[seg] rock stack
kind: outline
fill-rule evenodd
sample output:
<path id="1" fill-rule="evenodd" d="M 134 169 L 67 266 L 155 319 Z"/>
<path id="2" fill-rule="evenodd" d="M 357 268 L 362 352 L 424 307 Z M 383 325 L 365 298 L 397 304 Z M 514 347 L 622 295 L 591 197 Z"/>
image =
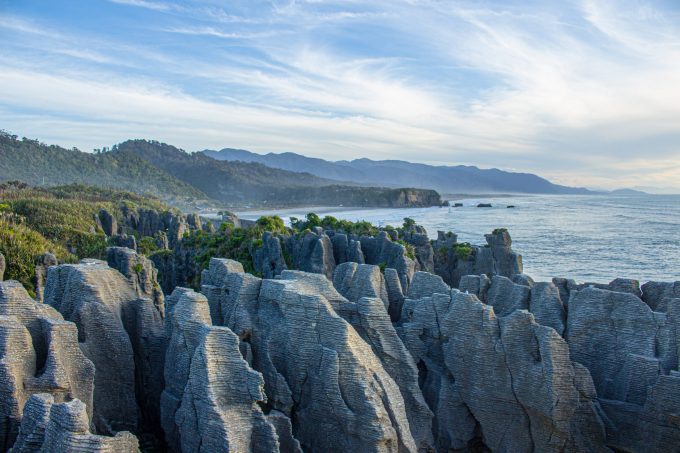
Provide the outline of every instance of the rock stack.
<path id="1" fill-rule="evenodd" d="M 521 273 L 521 261 L 510 249 L 509 236 L 498 230 L 469 260 L 453 261 L 450 277 L 469 268 L 489 271 L 460 275 L 456 289 L 444 277 L 423 271 L 398 269 L 335 259 L 349 256 L 349 239 L 314 231 L 296 239 L 297 259 L 315 264 L 314 272 L 283 269 L 264 279 L 245 273 L 240 263 L 214 257 L 201 275 L 201 293 L 179 286 L 162 301 L 156 294 L 156 274 L 152 264 L 129 249 L 109 248 L 107 262 L 91 260 L 48 267 L 43 303 L 34 301 L 16 281 L 0 282 L 0 441 L 14 452 L 132 452 L 136 451 L 205 452 L 433 452 L 470 451 L 527 452 L 634 452 L 679 451 L 680 439 L 680 284 L 617 279 L 607 284 L 579 283 L 562 278 L 540 283 Z M 392 263 L 405 263 L 395 241 L 387 233 L 358 242 L 367 261 L 396 257 Z M 434 247 L 457 248 L 455 236 L 441 236 Z M 272 235 L 267 250 L 278 250 Z"/>

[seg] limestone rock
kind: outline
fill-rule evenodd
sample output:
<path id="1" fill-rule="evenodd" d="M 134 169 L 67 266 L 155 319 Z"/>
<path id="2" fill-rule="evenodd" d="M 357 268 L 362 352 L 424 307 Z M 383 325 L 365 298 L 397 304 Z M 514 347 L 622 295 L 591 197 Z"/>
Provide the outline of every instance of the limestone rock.
<path id="1" fill-rule="evenodd" d="M 175 419 L 180 434 L 182 451 L 187 453 L 194 452 L 259 452 L 266 453 L 279 451 L 279 442 L 277 432 L 274 426 L 264 414 L 257 403 L 265 400 L 262 376 L 250 368 L 239 352 L 239 341 L 235 334 L 225 327 L 205 327 L 201 331 L 202 338 L 191 360 L 188 380 L 184 391 L 181 405 L 176 414 Z"/>
<path id="2" fill-rule="evenodd" d="M 21 437 L 20 440 L 28 440 L 17 445 L 16 451 L 28 451 L 78 453 L 86 452 L 101 453 L 115 452 L 126 453 L 134 453 L 139 452 L 137 437 L 128 432 L 119 432 L 113 437 L 95 435 L 90 433 L 85 404 L 77 399 L 60 403 L 54 403 L 45 395 L 35 395 L 30 403 L 26 426 L 22 422 L 22 431 L 26 433 L 26 437 Z M 42 433 L 44 436 L 40 450 L 31 450 L 29 446 L 37 444 Z M 46 417 L 49 411 L 49 417 L 46 425 L 42 425 Z"/>
<path id="3" fill-rule="evenodd" d="M 99 219 L 105 234 L 108 236 L 113 236 L 118 234 L 118 225 L 115 216 L 110 213 L 105 209 L 101 209 L 99 213 Z"/>
<path id="4" fill-rule="evenodd" d="M 0 281 L 4 280 L 4 275 L 6 268 L 6 260 L 3 254 L 1 252 L 0 254 Z"/>
<path id="5" fill-rule="evenodd" d="M 16 281 L 0 282 L 0 437 L 6 449 L 12 445 L 22 417 L 23 407 L 31 394 L 44 392 L 49 393 L 58 401 L 63 401 L 68 398 L 80 398 L 92 405 L 94 373 L 94 364 L 84 356 L 79 347 L 76 326 L 72 323 L 63 321 L 61 315 L 50 307 L 36 302 L 30 298 L 23 287 Z"/>
<path id="6" fill-rule="evenodd" d="M 126 277 L 139 297 L 152 299 L 154 305 L 162 317 L 164 316 L 164 295 L 157 280 L 158 273 L 152 261 L 128 248 L 118 247 L 109 247 L 107 250 L 107 261 L 109 266 L 117 270 Z"/>
<path id="7" fill-rule="evenodd" d="M 41 302 L 43 301 L 43 297 L 44 288 L 47 276 L 47 269 L 51 266 L 58 265 L 58 261 L 55 255 L 49 252 L 47 252 L 38 258 L 38 263 L 35 268 L 34 277 L 34 286 L 37 300 Z"/>
<path id="8" fill-rule="evenodd" d="M 58 310 L 64 317 L 77 325 L 81 349 L 96 367 L 93 403 L 93 422 L 98 433 L 111 434 L 118 431 L 135 431 L 143 427 L 148 431 L 158 431 L 158 400 L 163 383 L 162 379 L 164 338 L 162 318 L 150 299 L 139 298 L 134 288 L 124 276 L 101 261 L 85 260 L 77 265 L 66 264 L 49 268 L 45 296 L 45 302 Z"/>
<path id="9" fill-rule="evenodd" d="M 164 372 L 165 387 L 161 396 L 161 424 L 165 434 L 166 442 L 172 451 L 180 451 L 182 443 L 181 438 L 181 432 L 176 421 L 176 415 L 181 405 L 185 390 L 190 374 L 192 358 L 202 339 L 202 328 L 211 325 L 210 314 L 207 299 L 202 294 L 178 287 L 168 299 L 169 304 L 165 325 L 169 325 L 170 337 L 167 348 Z"/>
<path id="10" fill-rule="evenodd" d="M 399 277 L 403 291 L 407 291 L 416 268 L 416 263 L 410 258 L 406 256 L 406 250 L 403 245 L 391 241 L 386 231 L 380 231 L 376 237 L 362 236 L 360 239 L 362 252 L 364 257 L 365 263 L 369 264 L 378 265 L 382 267 L 395 269 Z"/>
<path id="11" fill-rule="evenodd" d="M 233 307 L 233 311 L 250 309 L 248 316 L 254 324 L 249 341 L 253 354 L 253 368 L 263 373 L 268 405 L 274 409 L 291 416 L 295 436 L 306 451 L 415 451 L 417 447 L 412 437 L 401 391 L 370 347 L 344 318 L 339 316 L 328 297 L 339 306 L 345 304 L 347 313 L 351 312 L 353 304 L 342 297 L 323 276 L 299 272 L 285 271 L 279 280 L 263 280 L 256 303 L 248 307 Z M 238 329 L 225 322 L 236 334 Z M 242 315 L 233 318 L 238 320 L 247 316 Z M 386 316 L 384 305 L 379 304 Z"/>
<path id="12" fill-rule="evenodd" d="M 270 232 L 264 232 L 262 239 L 262 246 L 255 251 L 253 258 L 254 266 L 257 271 L 261 273 L 263 278 L 273 278 L 288 268 L 284 259 L 280 238 L 272 235 Z"/>
<path id="13" fill-rule="evenodd" d="M 552 283 L 540 282 L 535 284 L 531 289 L 529 307 L 529 311 L 533 314 L 535 319 L 539 324 L 554 328 L 559 335 L 563 335 L 566 323 L 566 315 L 564 307 L 560 298 L 560 294 L 559 289 Z"/>
<path id="14" fill-rule="evenodd" d="M 480 426 L 485 444 L 493 451 L 606 451 L 604 444 L 604 428 L 598 420 L 597 407 L 592 395 L 583 394 L 580 388 L 588 385 L 577 383 L 577 374 L 571 362 L 568 345 L 553 329 L 536 324 L 531 314 L 520 309 L 502 318 L 496 318 L 493 308 L 480 303 L 474 296 L 454 293 L 450 309 L 441 327 L 445 336 L 444 345 L 445 362 L 455 381 L 454 386 Z M 584 429 L 593 429 L 598 424 L 597 435 L 583 438 Z M 477 384 L 486 379 L 494 379 L 482 387 Z M 477 357 L 485 357 L 480 363 Z"/>
<path id="15" fill-rule="evenodd" d="M 508 278 L 496 274 L 492 279 L 487 295 L 487 299 L 486 303 L 494 308 L 494 312 L 499 316 L 504 316 L 509 314 L 516 310 L 527 310 L 529 307 L 529 301 L 530 287 L 523 285 L 514 283 Z"/>
<path id="16" fill-rule="evenodd" d="M 445 294 L 449 294 L 450 288 L 443 280 L 440 276 L 426 272 L 419 271 L 414 273 L 412 281 L 407 293 L 407 297 L 411 299 L 418 299 L 423 297 L 430 296 L 435 293 Z"/>
<path id="17" fill-rule="evenodd" d="M 460 279 L 459 290 L 465 293 L 474 294 L 481 301 L 486 302 L 488 290 L 491 284 L 491 280 L 484 274 L 479 275 L 468 275 L 464 276 Z"/>
<path id="18" fill-rule="evenodd" d="M 389 305 L 388 310 L 392 322 L 396 322 L 400 319 L 404 299 L 404 295 L 399 277 L 395 269 L 390 268 L 386 268 L 384 274 L 385 283 L 387 292 Z"/>
<path id="19" fill-rule="evenodd" d="M 615 397 L 619 383 L 618 377 L 631 355 L 654 357 L 657 331 L 657 320 L 649 307 L 634 295 L 588 287 L 572 295 L 570 299 L 565 336 L 569 344 L 572 359 L 584 365 L 591 373 L 599 397 L 611 399 Z"/>
<path id="20" fill-rule="evenodd" d="M 389 300 L 384 277 L 377 266 L 365 264 L 359 264 L 352 262 L 346 262 L 339 265 L 336 269 L 333 279 L 333 284 L 340 294 L 347 298 L 349 301 L 356 302 L 363 297 L 381 298 L 387 310 L 389 306 Z"/>
<path id="21" fill-rule="evenodd" d="M 642 299 L 649 305 L 652 310 L 656 311 L 665 312 L 667 308 L 668 299 L 680 298 L 680 281 L 672 282 L 659 282 L 651 281 L 642 285 Z"/>
<path id="22" fill-rule="evenodd" d="M 288 249 L 290 250 L 293 268 L 302 271 L 321 274 L 325 275 L 328 279 L 332 279 L 336 264 L 333 254 L 333 246 L 330 239 L 326 234 L 319 230 L 311 233 L 301 233 L 288 239 Z"/>

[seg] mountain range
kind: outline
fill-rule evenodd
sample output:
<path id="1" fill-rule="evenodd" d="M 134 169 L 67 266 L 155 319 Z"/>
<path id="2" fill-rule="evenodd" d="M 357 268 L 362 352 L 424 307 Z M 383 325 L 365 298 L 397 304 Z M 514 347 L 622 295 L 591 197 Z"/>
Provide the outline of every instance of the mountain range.
<path id="1" fill-rule="evenodd" d="M 510 172 L 497 169 L 483 169 L 473 166 L 435 166 L 398 160 L 373 160 L 366 158 L 351 160 L 332 161 L 304 156 L 293 152 L 260 154 L 240 149 L 225 148 L 219 151 L 203 150 L 203 154 L 218 160 L 237 162 L 259 163 L 269 167 L 292 171 L 306 172 L 319 177 L 362 184 L 390 187 L 409 187 L 433 189 L 445 194 L 478 193 L 573 194 L 590 194 L 595 193 L 587 189 L 570 187 L 555 184 L 535 174 Z"/>
<path id="2" fill-rule="evenodd" d="M 168 144 L 146 140 L 129 140 L 114 146 L 109 150 L 92 153 L 45 144 L 26 138 L 21 139 L 0 130 L 0 181 L 19 180 L 34 186 L 52 186 L 78 183 L 125 190 L 155 196 L 175 206 L 192 208 L 208 205 L 233 208 L 253 206 L 269 207 L 316 206 L 407 207 L 440 205 L 442 200 L 436 191 L 427 189 L 367 187 L 302 173 L 273 168 L 257 163 L 218 161 L 200 153 L 192 154 Z"/>

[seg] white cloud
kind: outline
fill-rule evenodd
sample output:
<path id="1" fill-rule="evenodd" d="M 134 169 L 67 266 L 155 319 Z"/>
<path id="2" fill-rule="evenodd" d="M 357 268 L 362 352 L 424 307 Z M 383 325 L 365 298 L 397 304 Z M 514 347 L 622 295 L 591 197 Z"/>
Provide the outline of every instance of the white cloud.
<path id="1" fill-rule="evenodd" d="M 292 150 L 332 159 L 370 156 L 455 164 L 462 163 L 538 172 L 564 183 L 618 187 L 624 185 L 680 185 L 675 158 L 680 155 L 680 90 L 676 89 L 680 72 L 680 30 L 678 15 L 643 1 L 619 2 L 585 0 L 570 7 L 510 5 L 424 1 L 335 2 L 329 1 L 284 2 L 267 11 L 244 4 L 234 12 L 212 4 L 181 5 L 141 0 L 109 0 L 151 10 L 176 13 L 171 21 L 149 27 L 150 36 L 160 31 L 180 48 L 193 36 L 217 39 L 180 56 L 162 46 L 146 48 L 117 36 L 106 44 L 56 30 L 42 31 L 58 37 L 1 51 L 0 88 L 0 117 L 6 129 L 91 149 L 133 136 L 159 139 L 191 149 L 232 146 L 264 151 Z M 65 69 L 55 57 L 29 63 L 16 58 L 27 46 L 38 52 L 75 58 L 83 64 L 124 65 L 131 71 Z M 42 25 L 16 18 L 1 25 L 23 33 L 40 33 Z M 156 76 L 147 74 L 153 64 Z"/>

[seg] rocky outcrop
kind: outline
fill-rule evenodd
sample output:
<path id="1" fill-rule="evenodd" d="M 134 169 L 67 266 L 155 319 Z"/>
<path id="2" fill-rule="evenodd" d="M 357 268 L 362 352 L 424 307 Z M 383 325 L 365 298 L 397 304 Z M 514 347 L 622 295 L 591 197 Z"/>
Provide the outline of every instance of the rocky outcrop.
<path id="1" fill-rule="evenodd" d="M 363 297 L 376 298 L 380 299 L 388 310 L 390 301 L 389 300 L 384 277 L 377 266 L 362 264 L 361 265 L 353 262 L 345 262 L 337 267 L 333 279 L 333 284 L 340 294 L 352 302 L 356 302 Z"/>
<path id="2" fill-rule="evenodd" d="M 592 376 L 598 396 L 610 423 L 607 433 L 609 444 L 620 450 L 631 451 L 671 451 L 680 444 L 680 401 L 677 391 L 680 386 L 680 374 L 678 370 L 678 361 L 680 338 L 680 304 L 671 301 L 666 313 L 655 312 L 631 291 L 620 292 L 605 290 L 590 286 L 579 291 L 573 292 L 570 299 L 565 336 L 569 343 L 572 358 L 587 367 Z"/>
<path id="3" fill-rule="evenodd" d="M 642 299 L 652 310 L 666 313 L 670 299 L 680 299 L 680 281 L 672 282 L 659 282 L 651 281 L 644 284 L 641 289 L 642 295 Z"/>
<path id="4" fill-rule="evenodd" d="M 307 272 L 323 274 L 328 278 L 332 280 L 336 265 L 333 253 L 333 246 L 330 239 L 319 226 L 311 232 L 304 232 L 293 236 L 288 239 L 288 247 L 291 256 L 292 266 L 295 269 Z"/>
<path id="5" fill-rule="evenodd" d="M 6 268 L 6 261 L 5 257 L 1 252 L 0 254 L 0 281 L 4 280 L 4 275 Z"/>
<path id="6" fill-rule="evenodd" d="M 416 270 L 416 265 L 415 261 L 407 256 L 405 247 L 401 244 L 392 242 L 386 231 L 380 231 L 376 237 L 364 236 L 360 237 L 361 246 L 366 264 L 378 265 L 382 267 L 395 269 L 398 275 L 403 290 L 407 291 L 410 285 L 412 276 Z"/>
<path id="7" fill-rule="evenodd" d="M 247 338 L 252 349 L 253 367 L 264 375 L 268 406 L 291 417 L 294 434 L 304 449 L 314 451 L 415 451 L 417 447 L 412 435 L 401 390 L 385 369 L 373 350 L 340 313 L 348 317 L 354 314 L 356 323 L 361 323 L 357 305 L 342 297 L 322 275 L 299 272 L 285 271 L 279 280 L 263 280 L 256 299 L 250 299 L 248 304 L 233 305 L 228 311 L 232 315 L 224 321 L 240 338 Z M 383 300 L 373 298 L 370 311 L 367 306 L 366 322 L 372 317 L 367 313 L 375 309 L 383 311 L 383 320 L 388 319 Z M 286 357 L 297 357 L 293 362 Z"/>
<path id="8" fill-rule="evenodd" d="M 134 453 L 139 452 L 137 437 L 128 432 L 119 432 L 113 437 L 102 436 L 91 434 L 89 428 L 89 421 L 84 403 L 77 399 L 59 403 L 49 394 L 34 394 L 25 405 L 24 417 L 17 440 L 11 451 L 12 453 L 51 452 L 78 453 L 82 452 L 103 453 L 111 452 L 122 453 Z"/>
<path id="9" fill-rule="evenodd" d="M 58 265 L 58 261 L 55 255 L 49 252 L 47 252 L 38 258 L 38 262 L 35 268 L 34 275 L 34 287 L 36 295 L 36 300 L 42 302 L 44 297 L 44 288 L 47 277 L 47 269 L 51 266 Z"/>
<path id="10" fill-rule="evenodd" d="M 416 260 L 419 270 L 429 272 L 434 272 L 434 251 L 426 231 L 422 226 L 417 225 L 413 225 L 404 230 L 402 238 L 407 243 L 413 246 Z"/>
<path id="11" fill-rule="evenodd" d="M 438 232 L 438 238 L 434 243 L 434 272 L 442 277 L 446 283 L 453 287 L 459 287 L 461 278 L 466 275 L 479 275 L 484 274 L 491 278 L 494 274 L 512 279 L 515 275 L 522 274 L 523 269 L 521 256 L 512 250 L 512 241 L 508 231 L 501 229 L 485 236 L 487 244 L 483 246 L 477 246 L 464 243 L 458 243 L 456 234 L 450 233 Z M 526 280 L 522 279 L 521 284 L 529 284 Z"/>
<path id="12" fill-rule="evenodd" d="M 45 302 L 59 311 L 65 319 L 73 321 L 77 326 L 81 349 L 96 367 L 93 401 L 93 422 L 98 433 L 111 434 L 120 431 L 136 431 L 159 432 L 158 419 L 159 396 L 163 386 L 162 373 L 165 347 L 162 317 L 150 299 L 140 298 L 131 284 L 122 274 L 98 260 L 85 260 L 80 264 L 49 267 L 47 285 L 45 291 Z"/>
<path id="13" fill-rule="evenodd" d="M 16 281 L 0 282 L 0 440 L 5 450 L 11 446 L 16 436 L 22 417 L 24 406 L 31 395 L 37 393 L 48 393 L 57 401 L 64 401 L 71 398 L 79 398 L 86 402 L 91 410 L 92 404 L 94 373 L 94 364 L 84 356 L 79 347 L 76 326 L 72 323 L 64 321 L 60 314 L 50 307 L 36 302 L 30 298 L 24 288 Z"/>
<path id="14" fill-rule="evenodd" d="M 118 247 L 109 247 L 107 250 L 107 262 L 109 266 L 117 270 L 126 277 L 138 297 L 151 299 L 154 305 L 162 317 L 164 316 L 164 295 L 157 280 L 158 273 L 152 261 L 128 248 Z"/>
<path id="15" fill-rule="evenodd" d="M 273 278 L 283 272 L 287 267 L 284 257 L 280 238 L 271 234 L 270 232 L 264 232 L 262 239 L 262 246 L 254 251 L 253 258 L 254 269 L 261 274 L 263 278 Z"/>
<path id="16" fill-rule="evenodd" d="M 105 209 L 101 209 L 98 216 L 101 226 L 104 232 L 108 236 L 113 236 L 118 234 L 118 225 L 116 217 L 110 213 Z"/>
<path id="17" fill-rule="evenodd" d="M 173 303 L 167 321 L 171 323 L 171 334 L 165 371 L 166 388 L 162 396 L 162 419 L 168 445 L 172 451 L 193 452 L 247 451 L 262 452 L 279 452 L 279 436 L 275 427 L 264 414 L 257 403 L 264 402 L 263 380 L 260 374 L 252 370 L 240 353 L 238 337 L 228 328 L 212 326 L 207 299 L 202 295 L 189 290 L 179 289 L 172 296 Z M 285 421 L 276 420 L 284 433 Z"/>
<path id="18" fill-rule="evenodd" d="M 604 427 L 599 417 L 595 393 L 586 370 L 571 363 L 567 343 L 552 329 L 538 325 L 531 314 L 522 310 L 512 312 L 508 317 L 497 318 L 491 306 L 485 305 L 473 295 L 454 290 L 449 294 L 435 294 L 405 305 L 398 332 L 419 365 L 422 391 L 435 414 L 435 428 L 438 450 L 443 451 L 468 448 L 481 440 L 491 451 L 606 451 L 604 444 Z"/>

